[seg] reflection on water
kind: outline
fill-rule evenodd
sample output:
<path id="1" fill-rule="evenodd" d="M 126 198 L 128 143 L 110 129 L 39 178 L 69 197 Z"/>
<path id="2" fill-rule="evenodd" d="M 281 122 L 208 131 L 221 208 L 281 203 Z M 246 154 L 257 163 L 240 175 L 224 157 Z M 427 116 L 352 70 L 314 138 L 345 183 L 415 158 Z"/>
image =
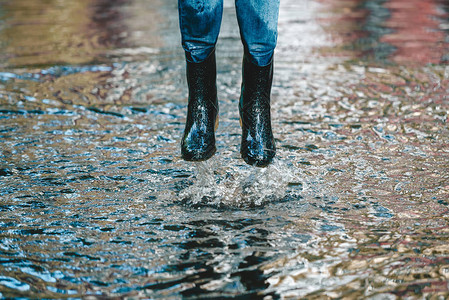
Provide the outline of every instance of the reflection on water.
<path id="1" fill-rule="evenodd" d="M 217 132 L 217 155 L 210 161 L 196 165 L 179 159 L 179 141 L 185 120 L 186 96 L 183 55 L 179 45 L 176 1 L 0 1 L 0 297 L 55 298 L 77 297 L 186 298 L 301 298 L 370 298 L 379 299 L 448 297 L 449 261 L 448 239 L 449 159 L 448 99 L 449 87 L 447 1 L 380 1 L 374 0 L 282 1 L 279 27 L 280 31 L 273 96 L 273 124 L 279 150 L 277 161 L 267 169 L 253 169 L 239 158 L 240 129 L 236 109 L 239 98 L 241 47 L 232 1 L 225 1 L 225 15 L 217 51 L 220 106 L 220 126 Z"/>
<path id="2" fill-rule="evenodd" d="M 63 64 L 77 64 L 90 63 L 97 60 L 101 60 L 105 53 L 109 49 L 123 46 L 124 38 L 126 34 L 125 28 L 118 25 L 123 17 L 122 8 L 128 1 L 83 0 L 77 1 L 63 1 L 51 0 L 49 1 L 2 1 L 2 29 L 0 33 L 0 38 L 2 42 L 2 48 L 0 59 L 2 66 L 25 66 Z"/>
<path id="3" fill-rule="evenodd" d="M 433 63 L 437 64 L 448 60 L 447 51 L 449 47 L 449 40 L 445 39 L 448 29 L 448 12 L 444 12 L 444 8 L 441 4 L 445 1 L 432 0 L 434 1 L 423 1 L 415 0 L 405 2 L 398 0 L 385 3 L 385 7 L 391 12 L 391 17 L 386 21 L 385 26 L 393 29 L 392 33 L 388 34 L 382 38 L 383 42 L 393 45 L 396 49 L 393 59 L 397 62 L 407 62 L 414 61 L 420 63 Z M 415 26 L 409 26 L 412 22 Z"/>
<path id="4" fill-rule="evenodd" d="M 333 0 L 324 2 L 326 10 L 322 19 L 326 27 L 331 32 L 332 40 L 338 44 L 343 44 L 343 49 L 335 54 L 347 54 L 348 49 L 354 56 L 372 59 L 379 61 L 391 60 L 398 63 L 424 65 L 428 63 L 447 63 L 449 43 L 448 33 L 449 27 L 448 18 L 449 4 L 443 0 L 435 0 L 423 1 L 415 0 L 411 1 L 391 0 L 363 0 Z M 333 55 L 336 48 L 331 48 Z"/>

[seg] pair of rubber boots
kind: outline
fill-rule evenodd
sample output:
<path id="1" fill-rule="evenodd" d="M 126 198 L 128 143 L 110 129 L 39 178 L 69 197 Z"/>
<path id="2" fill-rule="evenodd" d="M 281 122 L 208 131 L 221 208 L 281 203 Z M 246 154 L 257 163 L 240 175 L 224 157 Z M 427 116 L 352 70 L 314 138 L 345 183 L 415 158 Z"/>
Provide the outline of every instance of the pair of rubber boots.
<path id="1" fill-rule="evenodd" d="M 248 56 L 244 54 L 242 72 L 243 76 L 239 106 L 240 118 L 240 124 L 242 128 L 241 155 L 247 164 L 259 167 L 265 167 L 271 163 L 276 152 L 274 139 L 271 126 L 270 107 L 270 97 L 273 74 L 273 63 L 261 67 L 251 62 Z M 181 152 L 183 160 L 192 161 L 203 161 L 212 157 L 216 151 L 214 132 L 218 125 L 218 107 L 216 81 L 216 63 L 214 50 L 206 60 L 200 63 L 194 63 L 187 61 L 187 80 L 189 91 L 187 119 L 184 134 L 181 143 Z"/>

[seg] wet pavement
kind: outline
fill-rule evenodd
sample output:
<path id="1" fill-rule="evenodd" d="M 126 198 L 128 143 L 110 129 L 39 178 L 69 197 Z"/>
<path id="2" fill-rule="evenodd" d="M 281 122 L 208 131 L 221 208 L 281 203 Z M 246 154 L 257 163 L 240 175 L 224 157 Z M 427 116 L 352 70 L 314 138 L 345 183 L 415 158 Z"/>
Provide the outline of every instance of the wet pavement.
<path id="1" fill-rule="evenodd" d="M 449 26 L 447 1 L 353 0 L 303 1 L 283 0 L 281 6 L 272 103 L 273 127 L 279 152 L 276 162 L 266 170 L 249 167 L 239 158 L 240 131 L 237 108 L 239 95 L 242 49 L 232 1 L 225 1 L 225 13 L 217 51 L 220 124 L 216 135 L 218 151 L 214 158 L 204 163 L 187 163 L 180 159 L 179 143 L 185 121 L 187 88 L 177 20 L 177 0 L 0 1 L 0 297 L 44 298 L 119 297 L 168 299 L 191 298 L 226 298 L 257 299 L 298 298 L 443 299 L 449 297 Z"/>

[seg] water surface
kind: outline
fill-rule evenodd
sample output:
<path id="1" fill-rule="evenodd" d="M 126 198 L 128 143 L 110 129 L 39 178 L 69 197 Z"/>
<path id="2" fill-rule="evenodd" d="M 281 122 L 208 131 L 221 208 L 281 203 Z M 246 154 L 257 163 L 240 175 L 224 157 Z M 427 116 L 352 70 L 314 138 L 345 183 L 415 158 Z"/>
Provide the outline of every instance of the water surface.
<path id="1" fill-rule="evenodd" d="M 237 108 L 242 50 L 232 1 L 225 1 L 225 13 L 217 51 L 220 124 L 217 133 L 217 156 L 205 163 L 188 163 L 180 160 L 179 143 L 185 121 L 187 86 L 184 76 L 185 68 L 178 30 L 176 1 L 129 0 L 109 1 L 0 1 L 0 297 L 38 298 L 122 297 L 167 299 L 190 298 L 362 298 L 382 299 L 447 297 L 449 273 L 449 130 L 448 1 L 382 1 L 378 0 L 282 1 L 272 100 L 273 124 L 279 157 L 271 167 L 259 170 L 244 164 L 239 155 L 240 131 Z"/>

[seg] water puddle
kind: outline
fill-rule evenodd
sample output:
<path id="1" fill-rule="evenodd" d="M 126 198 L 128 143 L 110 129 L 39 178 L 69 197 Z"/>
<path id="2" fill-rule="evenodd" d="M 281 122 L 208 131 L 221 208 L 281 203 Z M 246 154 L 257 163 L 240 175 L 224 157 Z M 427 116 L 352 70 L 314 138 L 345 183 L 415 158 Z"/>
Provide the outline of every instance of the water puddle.
<path id="1" fill-rule="evenodd" d="M 294 299 L 298 298 L 441 299 L 449 297 L 449 225 L 449 126 L 448 6 L 446 1 L 385 1 L 381 0 L 281 1 L 272 101 L 273 128 L 278 152 L 274 164 L 262 169 L 247 166 L 240 157 L 240 131 L 238 111 L 242 50 L 233 1 L 225 1 L 223 23 L 217 50 L 217 80 L 221 123 L 216 133 L 217 153 L 209 162 L 191 163 L 180 160 L 179 142 L 184 129 L 187 89 L 184 58 L 179 38 L 176 1 L 102 0 L 3 1 L 0 10 L 0 298 L 152 298 L 156 299 L 209 298 Z"/>

